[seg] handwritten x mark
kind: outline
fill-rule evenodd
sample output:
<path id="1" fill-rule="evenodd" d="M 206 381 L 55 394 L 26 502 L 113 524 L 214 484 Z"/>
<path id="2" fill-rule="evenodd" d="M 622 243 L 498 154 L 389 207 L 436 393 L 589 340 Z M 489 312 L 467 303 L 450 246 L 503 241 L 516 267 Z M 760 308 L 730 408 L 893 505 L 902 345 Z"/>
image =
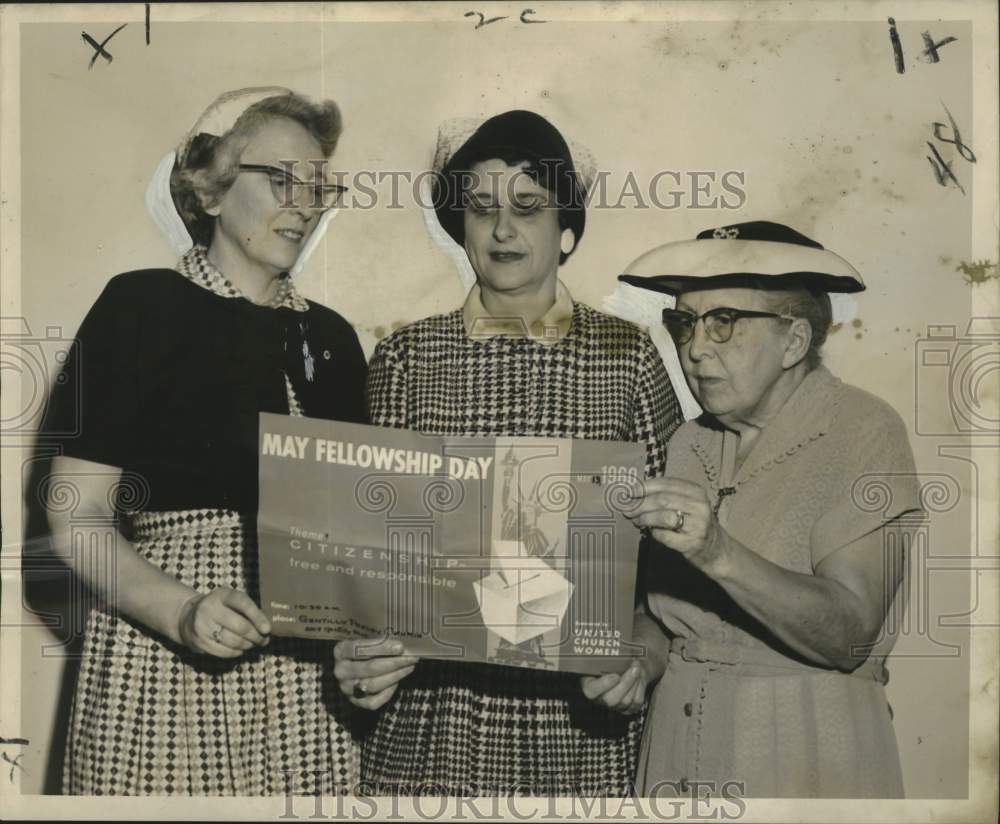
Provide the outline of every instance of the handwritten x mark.
<path id="1" fill-rule="evenodd" d="M 100 43 L 97 43 L 86 31 L 82 32 L 82 39 L 95 49 L 94 54 L 89 63 L 88 69 L 92 69 L 98 56 L 104 57 L 108 63 L 112 62 L 113 57 L 104 47 L 116 34 L 124 28 L 128 24 L 122 24 Z"/>
<path id="2" fill-rule="evenodd" d="M 929 32 L 925 30 L 922 34 L 925 47 L 924 51 L 917 58 L 930 63 L 936 63 L 940 62 L 940 57 L 938 52 L 939 48 L 950 43 L 958 41 L 954 36 L 948 36 L 940 41 L 935 42 Z"/>
<path id="3" fill-rule="evenodd" d="M 482 27 L 506 18 L 506 16 L 499 16 L 488 19 L 487 20 L 481 12 L 469 11 L 464 14 L 465 17 L 479 16 L 479 22 L 474 29 L 478 29 Z"/>
<path id="4" fill-rule="evenodd" d="M 25 768 L 19 763 L 24 753 L 18 755 L 15 759 L 11 760 L 5 751 L 2 755 L 3 760 L 12 765 L 10 770 L 10 774 L 9 778 L 10 782 L 14 782 L 14 773 L 15 767 L 22 770 Z"/>

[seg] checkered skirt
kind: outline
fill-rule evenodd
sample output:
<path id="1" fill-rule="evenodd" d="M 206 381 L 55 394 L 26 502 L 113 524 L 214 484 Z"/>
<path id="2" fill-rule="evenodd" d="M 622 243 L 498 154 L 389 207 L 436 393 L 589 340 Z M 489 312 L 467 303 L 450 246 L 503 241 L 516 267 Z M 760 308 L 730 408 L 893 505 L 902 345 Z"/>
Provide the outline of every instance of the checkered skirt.
<path id="1" fill-rule="evenodd" d="M 279 795 L 289 787 L 297 793 L 331 793 L 357 781 L 359 752 L 350 732 L 342 723 L 350 709 L 335 685 L 330 644 L 273 637 L 269 645 L 230 660 L 195 654 L 100 608 L 90 613 L 73 709 L 64 776 L 64 791 L 69 794 L 124 795 Z M 222 510 L 194 510 L 181 512 L 147 512 L 134 515 L 135 549 L 152 563 L 202 593 L 223 585 L 255 594 L 258 564 L 253 518 Z"/>
<path id="2" fill-rule="evenodd" d="M 569 333 L 557 343 L 544 344 L 527 338 L 471 338 L 465 334 L 460 311 L 425 319 L 402 329 L 380 343 L 370 365 L 369 404 L 373 423 L 430 433 L 478 436 L 519 435 L 636 441 L 646 445 L 648 475 L 663 473 L 667 439 L 682 418 L 660 358 L 648 336 L 634 325 L 576 303 Z M 583 698 L 578 676 L 520 668 L 424 660 L 383 709 L 363 745 L 362 777 L 371 791 L 381 794 L 505 794 L 509 793 L 619 795 L 627 793 L 635 772 L 641 720 L 624 718 Z"/>

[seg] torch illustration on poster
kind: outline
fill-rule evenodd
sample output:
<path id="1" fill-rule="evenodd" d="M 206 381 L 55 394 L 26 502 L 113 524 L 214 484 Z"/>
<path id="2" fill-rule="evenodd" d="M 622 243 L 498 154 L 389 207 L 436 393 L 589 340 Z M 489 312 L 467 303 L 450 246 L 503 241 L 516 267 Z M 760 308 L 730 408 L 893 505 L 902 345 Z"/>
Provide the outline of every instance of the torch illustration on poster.
<path id="1" fill-rule="evenodd" d="M 643 447 L 628 443 L 528 437 L 452 438 L 332 421 L 264 414 L 261 418 L 259 536 L 261 603 L 278 635 L 332 639 L 399 638 L 414 655 L 585 673 L 621 671 L 640 650 L 631 640 L 639 534 L 622 512 L 632 505 L 644 462 Z"/>

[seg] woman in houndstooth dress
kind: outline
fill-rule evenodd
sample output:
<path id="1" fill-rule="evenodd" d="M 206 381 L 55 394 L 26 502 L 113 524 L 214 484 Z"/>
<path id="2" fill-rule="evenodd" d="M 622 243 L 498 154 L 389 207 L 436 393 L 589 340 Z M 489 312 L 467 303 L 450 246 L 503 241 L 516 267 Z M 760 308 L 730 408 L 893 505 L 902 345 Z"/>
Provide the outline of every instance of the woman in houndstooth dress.
<path id="1" fill-rule="evenodd" d="M 516 435 L 635 441 L 646 444 L 648 474 L 662 472 L 668 437 L 681 416 L 661 360 L 645 331 L 574 301 L 556 274 L 579 240 L 584 228 L 583 192 L 567 145 L 555 128 L 538 115 L 520 110 L 489 119 L 447 162 L 441 182 L 466 181 L 468 187 L 434 194 L 440 223 L 466 251 L 478 279 L 462 308 L 406 326 L 379 343 L 370 366 L 369 407 L 373 423 L 437 434 L 476 436 Z M 375 794 L 552 794 L 621 795 L 628 792 L 634 775 L 646 684 L 658 674 L 651 659 L 619 675 L 589 678 L 543 670 L 387 656 L 361 661 L 349 643 L 338 644 L 336 674 L 352 703 L 378 713 L 372 733 L 363 744 L 362 779 Z"/>
<path id="2" fill-rule="evenodd" d="M 365 362 L 356 336 L 343 317 L 298 295 L 288 274 L 337 193 L 307 161 L 331 156 L 340 132 L 340 113 L 332 100 L 315 104 L 284 89 L 251 89 L 225 95 L 208 110 L 161 173 L 160 203 L 151 187 L 153 217 L 173 216 L 173 230 L 185 225 L 196 243 L 172 269 L 141 270 L 113 277 L 84 320 L 50 406 L 48 429 L 71 432 L 73 416 L 80 414 L 80 436 L 64 439 L 49 485 L 50 521 L 56 546 L 71 547 L 67 480 L 78 490 L 73 514 L 97 515 L 107 521 L 126 511 L 107 571 L 66 551 L 77 574 L 103 601 L 88 617 L 65 757 L 64 790 L 68 794 L 268 795 L 338 791 L 357 782 L 358 748 L 347 725 L 349 706 L 334 686 L 328 644 L 271 637 L 269 623 L 257 605 L 256 490 L 257 421 L 260 411 L 364 421 Z M 295 159 L 299 180 L 277 164 Z"/>

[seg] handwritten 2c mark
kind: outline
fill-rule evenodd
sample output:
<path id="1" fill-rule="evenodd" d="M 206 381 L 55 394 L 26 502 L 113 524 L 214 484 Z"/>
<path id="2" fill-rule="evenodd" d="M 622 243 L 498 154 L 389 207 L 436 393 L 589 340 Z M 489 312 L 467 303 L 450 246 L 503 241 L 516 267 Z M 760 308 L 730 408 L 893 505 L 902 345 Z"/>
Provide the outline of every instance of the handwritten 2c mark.
<path id="1" fill-rule="evenodd" d="M 122 24 L 103 40 L 99 43 L 86 32 L 82 32 L 82 39 L 94 48 L 94 53 L 88 65 L 88 69 L 92 69 L 98 57 L 103 57 L 108 63 L 112 62 L 113 57 L 104 47 L 118 32 L 125 28 L 127 24 Z"/>
<path id="2" fill-rule="evenodd" d="M 483 27 L 502 20 L 507 19 L 507 16 L 498 16 L 487 18 L 480 12 L 476 11 L 469 11 L 464 13 L 463 17 L 477 17 L 480 19 L 474 29 L 479 29 Z M 525 8 L 519 16 L 520 22 L 524 24 L 537 24 L 549 22 L 545 20 L 529 19 L 529 17 L 536 14 L 535 10 L 531 8 Z"/>
<path id="3" fill-rule="evenodd" d="M 462 16 L 469 17 L 479 16 L 479 21 L 474 29 L 478 29 L 484 26 L 506 19 L 506 16 L 499 16 L 487 19 L 485 17 L 482 13 L 474 11 L 468 11 Z"/>

